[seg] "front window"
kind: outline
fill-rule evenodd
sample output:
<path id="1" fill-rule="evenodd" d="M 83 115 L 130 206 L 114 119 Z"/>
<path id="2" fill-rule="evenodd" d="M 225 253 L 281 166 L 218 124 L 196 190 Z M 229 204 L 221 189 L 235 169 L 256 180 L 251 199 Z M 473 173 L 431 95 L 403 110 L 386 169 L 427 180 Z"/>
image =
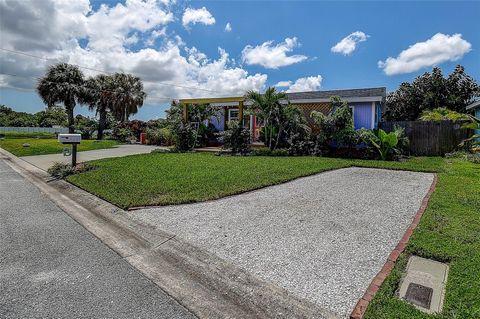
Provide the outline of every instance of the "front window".
<path id="1" fill-rule="evenodd" d="M 239 119 L 239 110 L 237 109 L 229 109 L 228 116 L 228 120 L 231 121 L 238 121 Z"/>

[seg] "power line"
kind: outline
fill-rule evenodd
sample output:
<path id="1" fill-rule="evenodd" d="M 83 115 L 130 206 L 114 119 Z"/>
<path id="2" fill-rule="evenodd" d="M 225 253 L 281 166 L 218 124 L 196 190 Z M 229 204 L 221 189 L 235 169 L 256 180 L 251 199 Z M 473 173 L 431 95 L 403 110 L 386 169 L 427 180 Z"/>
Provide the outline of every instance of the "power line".
<path id="1" fill-rule="evenodd" d="M 220 93 L 220 92 L 212 90 L 195 87 L 186 86 L 177 84 L 167 83 L 161 81 L 157 82 L 154 82 L 161 85 L 177 87 L 196 90 L 209 92 L 216 93 Z M 58 62 L 58 59 L 51 59 L 31 54 L 19 51 L 2 48 L 0 48 L 0 50 L 12 53 L 26 56 L 43 60 L 48 61 L 53 60 L 57 60 Z M 72 65 L 74 65 L 80 68 L 81 68 L 101 73 L 112 74 L 112 72 L 109 72 L 105 70 L 97 69 L 80 65 L 74 64 Z"/>

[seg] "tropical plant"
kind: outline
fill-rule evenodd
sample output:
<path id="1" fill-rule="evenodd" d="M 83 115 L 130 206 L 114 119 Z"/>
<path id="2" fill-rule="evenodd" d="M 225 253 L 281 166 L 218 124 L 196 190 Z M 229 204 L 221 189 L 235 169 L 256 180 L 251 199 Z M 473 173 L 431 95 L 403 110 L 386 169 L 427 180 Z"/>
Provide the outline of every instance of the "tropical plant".
<path id="1" fill-rule="evenodd" d="M 343 101 L 338 97 L 331 97 L 332 108 L 330 113 L 326 115 L 321 112 L 314 111 L 310 114 L 319 131 L 317 138 L 317 142 L 324 147 L 332 144 L 336 144 L 336 146 L 350 146 L 354 141 L 355 133 L 352 112 L 347 102 Z"/>
<path id="2" fill-rule="evenodd" d="M 97 139 L 99 140 L 103 139 L 103 133 L 108 125 L 107 122 L 108 120 L 107 116 L 108 112 L 112 112 L 114 109 L 114 98 L 115 82 L 113 76 L 101 74 L 94 77 L 92 77 L 86 80 L 80 101 L 84 104 L 88 104 L 90 111 L 95 111 L 97 116 L 99 117 Z"/>
<path id="3" fill-rule="evenodd" d="M 376 148 L 380 156 L 381 160 L 387 160 L 388 156 L 394 152 L 397 145 L 398 141 L 397 135 L 393 132 L 387 134 L 383 129 L 379 129 L 376 134 L 375 138 L 370 139 L 371 144 Z"/>
<path id="4" fill-rule="evenodd" d="M 146 98 L 146 94 L 143 89 L 143 84 L 140 78 L 127 73 L 116 73 L 112 75 L 113 87 L 110 97 L 112 100 L 112 112 L 116 119 L 121 122 L 127 122 L 130 115 L 137 113 L 139 108 L 142 106 Z"/>
<path id="5" fill-rule="evenodd" d="M 462 128 L 475 130 L 476 133 L 471 136 L 471 137 L 464 140 L 462 142 L 459 146 L 465 148 L 469 149 L 470 152 L 475 153 L 480 153 L 480 134 L 478 133 L 480 130 L 480 119 L 477 118 L 473 116 L 469 115 L 469 118 L 470 122 L 462 125 Z"/>
<path id="6" fill-rule="evenodd" d="M 441 108 L 436 108 L 432 110 L 429 110 L 423 111 L 419 119 L 423 121 L 438 121 L 447 120 L 454 121 L 465 120 L 469 120 L 469 115 L 450 110 L 444 107 L 439 107 Z"/>
<path id="7" fill-rule="evenodd" d="M 51 107 L 58 103 L 62 103 L 67 113 L 69 133 L 74 133 L 74 109 L 81 96 L 84 83 L 84 75 L 77 66 L 72 65 L 65 63 L 61 63 L 49 67 L 45 76 L 38 81 L 37 88 L 37 92 L 47 106 Z"/>
<path id="8" fill-rule="evenodd" d="M 242 126 L 238 121 L 230 121 L 228 124 L 228 129 L 220 133 L 220 140 L 224 143 L 223 148 L 229 150 L 235 154 L 245 154 L 249 152 L 250 148 L 250 131 Z"/>
<path id="9" fill-rule="evenodd" d="M 181 152 L 191 151 L 195 147 L 196 137 L 196 130 L 188 123 L 182 123 L 174 128 L 175 146 L 175 150 Z"/>
<path id="10" fill-rule="evenodd" d="M 282 134 L 285 128 L 282 119 L 284 112 L 285 105 L 281 104 L 288 100 L 288 95 L 284 92 L 277 92 L 274 87 L 268 87 L 264 94 L 254 91 L 248 91 L 246 95 L 246 100 L 252 102 L 251 106 L 249 107 L 251 111 L 255 113 L 258 118 L 264 122 L 264 130 L 265 144 L 272 150 L 278 147 Z"/>

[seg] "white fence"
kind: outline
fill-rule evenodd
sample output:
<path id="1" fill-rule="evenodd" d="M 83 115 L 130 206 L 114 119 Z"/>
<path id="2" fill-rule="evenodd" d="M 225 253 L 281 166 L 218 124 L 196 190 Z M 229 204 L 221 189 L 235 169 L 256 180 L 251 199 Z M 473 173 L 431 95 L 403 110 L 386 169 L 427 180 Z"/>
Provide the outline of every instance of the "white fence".
<path id="1" fill-rule="evenodd" d="M 16 132 L 37 133 L 68 133 L 68 128 L 64 127 L 53 128 L 45 127 L 0 127 L 0 133 L 7 132 Z"/>

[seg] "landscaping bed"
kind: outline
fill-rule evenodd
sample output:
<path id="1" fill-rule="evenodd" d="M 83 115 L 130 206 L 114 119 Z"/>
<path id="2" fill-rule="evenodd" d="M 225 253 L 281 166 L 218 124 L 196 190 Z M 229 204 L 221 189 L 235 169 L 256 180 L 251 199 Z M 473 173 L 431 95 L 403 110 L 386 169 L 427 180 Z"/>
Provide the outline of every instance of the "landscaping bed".
<path id="1" fill-rule="evenodd" d="M 7 135 L 4 139 L 0 139 L 0 147 L 17 156 L 45 155 L 46 154 L 57 154 L 62 152 L 65 147 L 69 147 L 68 145 L 64 145 L 58 142 L 57 139 L 49 138 L 24 138 L 16 136 L 12 137 Z M 84 151 L 111 148 L 117 146 L 119 143 L 113 140 L 103 140 L 99 141 L 95 140 L 82 140 L 81 144 L 78 145 L 78 151 Z M 28 144 L 30 147 L 24 147 L 23 144 Z"/>

